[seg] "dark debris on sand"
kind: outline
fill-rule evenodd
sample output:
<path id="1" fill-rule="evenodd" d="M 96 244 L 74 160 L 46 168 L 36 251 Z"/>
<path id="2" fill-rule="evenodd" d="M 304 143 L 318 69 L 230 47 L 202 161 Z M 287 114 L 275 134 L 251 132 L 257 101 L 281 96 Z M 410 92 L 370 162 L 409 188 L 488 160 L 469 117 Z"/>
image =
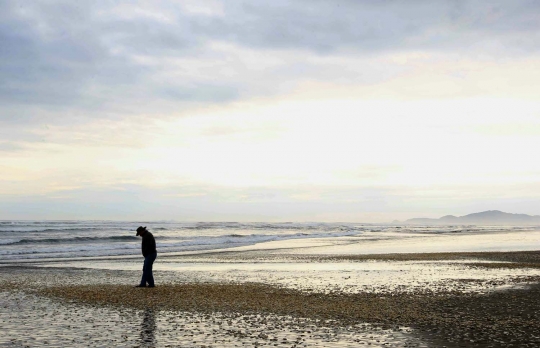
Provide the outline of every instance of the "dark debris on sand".
<path id="1" fill-rule="evenodd" d="M 424 253 L 401 253 L 379 254 L 342 255 L 325 255 L 315 256 L 319 259 L 334 260 L 338 261 L 342 260 L 359 261 L 375 260 L 386 261 L 439 261 L 462 260 L 478 260 L 493 261 L 501 263 L 505 262 L 510 262 L 516 264 L 527 264 L 534 267 L 540 267 L 540 251 L 515 251 L 513 252 L 446 252 Z"/>
<path id="2" fill-rule="evenodd" d="M 369 323 L 392 329 L 404 326 L 412 327 L 429 342 L 440 342 L 435 346 L 460 347 L 540 347 L 540 278 L 532 276 L 521 280 L 525 286 L 483 293 L 444 292 L 388 293 L 313 293 L 253 283 L 194 283 L 164 284 L 154 288 L 139 288 L 111 283 L 74 283 L 70 285 L 44 284 L 30 287 L 32 282 L 0 282 L 0 290 L 22 290 L 48 297 L 80 303 L 129 309 L 196 312 L 210 314 L 217 313 L 273 314 L 333 321 L 342 327 L 364 323 Z M 533 252 L 405 254 L 371 255 L 327 257 L 330 259 L 349 260 L 353 262 L 374 259 L 391 261 L 420 260 L 471 260 L 473 267 L 537 267 L 540 263 L 540 251 Z M 488 266 L 473 260 L 492 261 Z M 30 269 L 21 269 L 21 273 L 38 272 Z M 14 274 L 14 269 L 7 269 L 3 272 Z"/>
<path id="3" fill-rule="evenodd" d="M 169 284 L 150 289 L 136 289 L 122 285 L 89 285 L 47 288 L 39 291 L 43 295 L 65 299 L 77 302 L 145 309 L 212 312 L 270 313 L 335 321 L 341 325 L 352 325 L 364 322 L 377 324 L 387 328 L 394 328 L 404 325 L 419 329 L 427 338 L 444 339 L 448 345 L 486 347 L 535 347 L 540 345 L 540 285 L 531 285 L 526 289 L 514 289 L 486 294 L 404 294 L 388 295 L 361 293 L 357 294 L 315 294 L 257 284 Z"/>

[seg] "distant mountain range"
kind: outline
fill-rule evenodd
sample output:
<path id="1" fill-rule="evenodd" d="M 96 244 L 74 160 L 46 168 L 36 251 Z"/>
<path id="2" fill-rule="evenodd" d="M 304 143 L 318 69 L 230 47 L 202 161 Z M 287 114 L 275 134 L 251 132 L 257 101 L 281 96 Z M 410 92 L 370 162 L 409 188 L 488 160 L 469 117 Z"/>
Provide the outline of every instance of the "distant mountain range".
<path id="1" fill-rule="evenodd" d="M 475 213 L 462 216 L 447 215 L 437 219 L 429 218 L 413 218 L 405 221 L 406 224 L 434 224 L 438 225 L 445 224 L 443 225 L 461 224 L 484 225 L 540 225 L 540 215 L 515 214 L 502 212 L 497 210 L 491 210 L 487 211 Z M 396 224 L 399 221 L 395 221 Z"/>

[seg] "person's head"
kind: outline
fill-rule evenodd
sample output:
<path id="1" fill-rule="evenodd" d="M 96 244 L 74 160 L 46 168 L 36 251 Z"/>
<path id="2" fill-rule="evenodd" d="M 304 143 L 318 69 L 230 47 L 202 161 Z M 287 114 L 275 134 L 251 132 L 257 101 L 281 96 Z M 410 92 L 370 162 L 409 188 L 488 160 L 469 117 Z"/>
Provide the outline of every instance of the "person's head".
<path id="1" fill-rule="evenodd" d="M 139 226 L 136 231 L 136 236 L 140 236 L 142 237 L 147 231 L 146 227 L 140 226 Z"/>

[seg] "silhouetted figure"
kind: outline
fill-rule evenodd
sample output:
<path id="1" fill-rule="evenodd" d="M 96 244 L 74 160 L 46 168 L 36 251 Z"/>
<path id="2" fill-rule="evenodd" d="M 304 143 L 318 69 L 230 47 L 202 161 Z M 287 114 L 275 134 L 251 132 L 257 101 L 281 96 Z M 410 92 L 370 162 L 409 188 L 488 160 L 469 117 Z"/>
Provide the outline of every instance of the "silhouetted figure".
<path id="1" fill-rule="evenodd" d="M 144 227 L 141 226 L 137 228 L 137 236 L 142 236 L 142 242 L 141 247 L 144 258 L 143 272 L 140 284 L 135 287 L 147 287 L 147 282 L 149 287 L 155 287 L 154 280 L 152 270 L 154 262 L 157 256 L 156 245 L 155 240 L 152 234 Z"/>
<path id="2" fill-rule="evenodd" d="M 143 316 L 143 320 L 141 324 L 141 330 L 140 334 L 141 342 L 141 346 L 156 346 L 155 332 L 156 326 L 155 319 L 155 315 L 152 309 L 146 309 Z"/>

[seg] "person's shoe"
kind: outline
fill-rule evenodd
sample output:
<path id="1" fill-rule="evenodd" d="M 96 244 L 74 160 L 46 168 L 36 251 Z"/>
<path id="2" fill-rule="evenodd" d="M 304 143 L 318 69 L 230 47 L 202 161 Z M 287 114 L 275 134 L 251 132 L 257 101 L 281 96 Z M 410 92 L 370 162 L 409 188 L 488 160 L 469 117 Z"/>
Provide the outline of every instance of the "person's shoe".
<path id="1" fill-rule="evenodd" d="M 156 286 L 154 285 L 148 285 L 147 287 L 148 287 L 152 288 Z"/>
<path id="2" fill-rule="evenodd" d="M 146 287 L 146 285 L 137 285 L 133 287 L 136 287 L 134 288 Z"/>

